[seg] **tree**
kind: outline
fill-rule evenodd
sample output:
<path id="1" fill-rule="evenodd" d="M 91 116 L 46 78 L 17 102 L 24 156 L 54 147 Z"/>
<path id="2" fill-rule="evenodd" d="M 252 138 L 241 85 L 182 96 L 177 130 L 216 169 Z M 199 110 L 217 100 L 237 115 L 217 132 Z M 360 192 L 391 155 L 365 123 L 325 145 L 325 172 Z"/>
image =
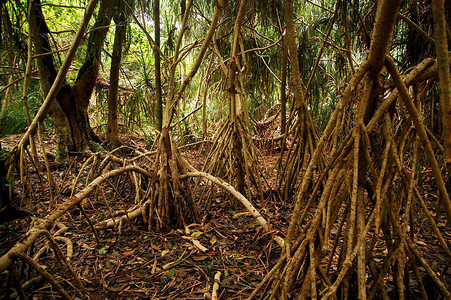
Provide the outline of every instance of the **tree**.
<path id="1" fill-rule="evenodd" d="M 437 66 L 432 66 L 429 59 L 419 64 L 402 78 L 389 52 L 395 22 L 397 18 L 401 1 L 378 1 L 376 16 L 368 60 L 362 63 L 353 75 L 315 149 L 301 183 L 285 242 L 284 251 L 278 263 L 265 278 L 260 286 L 272 287 L 271 297 L 281 299 L 297 295 L 304 297 L 345 298 L 356 294 L 361 299 L 379 297 L 388 299 L 389 295 L 381 280 L 390 272 L 394 282 L 396 295 L 400 298 L 409 298 L 413 293 L 406 284 L 414 273 L 423 297 L 427 297 L 421 275 L 418 271 L 417 263 L 421 264 L 430 279 L 446 298 L 450 295 L 444 282 L 434 272 L 413 241 L 414 237 L 412 228 L 416 226 L 412 211 L 413 201 L 418 202 L 432 227 L 434 234 L 448 256 L 451 256 L 449 249 L 429 210 L 414 184 L 414 173 L 408 172 L 400 159 L 404 159 L 405 148 L 414 147 L 414 165 L 417 158 L 418 141 L 421 140 L 438 186 L 442 201 L 449 204 L 449 199 L 444 193 L 445 187 L 423 125 L 417 110 L 423 98 L 419 93 L 415 93 L 417 108 L 406 87 L 432 78 L 419 76 L 428 73 L 427 68 L 431 67 L 436 71 Z M 314 166 L 320 163 L 318 159 L 333 131 L 340 112 L 348 106 L 357 87 L 361 90 L 357 95 L 355 123 L 344 139 L 341 146 L 332 154 L 316 182 L 312 183 Z M 395 114 L 388 109 L 395 99 L 400 102 L 400 110 L 407 108 L 418 134 L 408 141 L 408 145 L 398 142 L 405 131 L 394 131 Z M 397 88 L 381 103 L 379 95 L 386 94 L 380 73 L 385 66 L 388 70 Z M 381 234 L 386 253 L 383 264 L 377 264 L 372 256 L 381 250 L 375 248 L 376 241 Z M 369 149 L 384 148 L 382 157 Z M 309 191 L 309 184 L 313 185 L 313 190 Z M 406 213 L 398 215 L 402 208 Z M 410 127 L 412 123 L 406 122 L 405 126 Z M 332 228 L 338 231 L 331 235 Z M 401 182 L 395 180 L 398 175 Z M 250 298 L 256 295 L 258 288 Z M 313 213 L 308 212 L 314 207 Z"/>
<path id="2" fill-rule="evenodd" d="M 187 3 L 180 32 L 178 37 L 170 70 L 168 91 L 163 119 L 162 129 L 159 136 L 156 167 L 159 171 L 155 191 L 152 196 L 152 200 L 149 206 L 149 220 L 153 219 L 154 215 L 157 216 L 156 227 L 161 229 L 165 229 L 182 226 L 199 220 L 198 212 L 189 182 L 186 178 L 180 178 L 192 168 L 188 162 L 180 156 L 177 145 L 173 138 L 171 124 L 179 102 L 185 91 L 189 83 L 197 72 L 204 57 L 219 21 L 222 9 L 222 1 L 216 1 L 213 15 L 209 29 L 207 33 L 190 71 L 181 84 L 179 89 L 176 91 L 175 79 L 175 72 L 178 64 L 182 40 L 187 27 L 188 18 L 193 2 L 192 0 Z M 149 221 L 149 226 L 151 226 L 151 221 Z"/>
<path id="3" fill-rule="evenodd" d="M 129 20 L 129 14 L 123 0 L 117 0 L 116 9 L 113 13 L 113 19 L 116 25 L 110 71 L 110 83 L 108 95 L 108 109 L 107 138 L 107 142 L 110 144 L 111 148 L 115 148 L 119 146 L 117 118 L 118 93 L 119 83 L 119 75 L 120 69 L 125 38 L 126 38 L 127 27 Z"/>
<path id="4" fill-rule="evenodd" d="M 161 83 L 160 58 L 160 54 L 158 50 L 154 48 L 155 70 L 155 86 L 156 108 L 156 127 L 160 132 L 162 128 L 163 113 L 162 90 Z M 154 7 L 155 41 L 155 48 L 160 47 L 160 0 L 154 0 Z"/>
<path id="5" fill-rule="evenodd" d="M 103 1 L 117 8 L 109 12 L 116 25 L 110 76 L 108 138 L 114 144 L 117 140 L 117 122 L 119 73 L 125 32 L 122 4 L 136 21 L 128 26 L 136 33 L 126 37 L 132 40 L 127 50 L 139 47 L 141 56 L 121 65 L 132 88 L 124 87 L 124 103 L 136 102 L 138 120 L 147 113 L 149 103 L 159 102 L 150 92 L 143 100 L 139 84 L 151 82 L 145 65 L 152 65 L 158 53 L 161 58 L 161 78 L 165 83 L 165 103 L 160 126 L 149 119 L 136 123 L 144 130 L 159 126 L 157 141 L 149 151 L 136 147 L 128 158 L 117 157 L 114 151 L 83 152 L 85 160 L 74 182 L 70 198 L 58 192 L 56 209 L 33 224 L 25 236 L 0 258 L 0 274 L 6 271 L 18 294 L 24 278 L 14 273 L 18 259 L 36 270 L 64 298 L 85 292 L 77 275 L 59 252 L 51 230 L 71 208 L 78 207 L 99 242 L 107 227 L 120 230 L 136 218 L 135 226 L 148 225 L 149 231 L 188 227 L 191 223 L 208 223 L 208 215 L 203 219 L 196 195 L 211 188 L 194 178 L 200 178 L 222 188 L 247 209 L 267 235 L 271 235 L 281 250 L 279 260 L 267 255 L 267 264 L 273 266 L 249 298 L 281 299 L 328 298 L 451 298 L 446 275 L 451 254 L 447 233 L 451 212 L 450 196 L 446 187 L 449 164 L 449 58 L 446 28 L 447 2 L 433 0 L 433 7 L 428 8 L 426 21 L 419 26 L 400 13 L 410 12 L 413 2 L 401 7 L 401 0 L 304 2 L 272 0 L 256 1 L 216 1 L 213 14 L 211 2 L 181 1 L 182 22 L 168 16 L 160 36 L 171 44 L 165 56 L 158 45 L 133 13 L 133 8 L 125 1 Z M 22 96 L 27 101 L 33 57 L 37 58 L 46 99 L 13 154 L 13 161 L 20 165 L 15 176 L 23 184 L 27 182 L 26 172 L 38 162 L 33 157 L 27 162 L 27 146 L 33 147 L 31 137 L 52 102 L 54 117 L 59 114 L 70 138 L 90 127 L 89 119 L 80 112 L 94 78 L 103 72 L 98 65 L 104 37 L 94 35 L 108 28 L 106 5 L 100 7 L 96 27 L 87 36 L 88 43 L 78 65 L 83 65 L 75 81 L 69 84 L 64 79 L 97 1 L 91 0 L 78 32 L 63 64 L 58 68 L 50 47 L 55 48 L 39 4 L 30 15 L 32 35 L 39 54 L 32 56 L 30 42 Z M 268 194 L 263 194 L 256 145 L 264 139 L 256 134 L 264 123 L 258 120 L 259 111 L 279 102 L 278 91 L 283 108 L 293 98 L 288 120 L 271 118 L 273 124 L 282 128 L 278 140 L 284 139 L 277 177 L 269 172 Z M 202 128 L 205 140 L 198 141 L 212 148 L 206 157 L 207 171 L 225 179 L 196 170 L 178 149 L 185 136 L 179 125 L 186 121 L 186 110 L 195 108 L 188 117 L 194 116 L 204 87 Z M 67 268 L 43 268 L 28 255 L 47 238 L 56 252 L 41 262 L 59 259 Z M 422 36 L 428 45 L 424 50 L 411 52 L 403 35 L 411 30 Z M 80 203 L 92 193 L 104 199 L 109 211 L 85 210 Z M 267 216 L 280 217 L 272 227 L 251 203 L 256 194 L 261 197 L 269 195 L 276 201 L 260 203 Z M 441 113 L 442 132 L 428 128 L 431 113 Z M 163 2 L 155 1 L 163 14 L 179 15 L 179 6 L 169 7 Z M 80 134 L 82 141 L 72 140 L 72 149 L 82 151 L 92 137 Z M 36 175 L 52 184 L 52 175 L 45 156 L 47 175 L 36 167 Z M 211 144 L 206 129 L 208 120 L 218 128 Z M 158 275 L 188 258 L 183 253 L 175 263 L 167 264 Z M 287 213 L 292 215 L 285 233 L 280 225 Z M 0 197 L 8 188 L 1 181 L 4 174 L 0 163 Z M 61 280 L 64 270 L 74 279 L 73 285 Z M 147 36 L 149 44 L 136 34 L 138 24 Z M 73 123 L 84 119 L 89 125 L 73 130 Z M 432 15 L 435 21 L 434 39 L 430 36 Z M 0 198 L 0 206 L 11 206 L 8 199 Z M 115 177 L 122 190 L 110 182 Z M 155 17 L 155 31 L 159 26 L 159 17 Z M 358 43 L 357 35 L 369 39 Z M 438 252 L 429 256 L 431 245 Z M 420 7 L 428 7 L 429 1 L 422 1 Z M 143 22 L 150 16 L 143 11 Z M 203 24 L 199 31 L 193 24 Z M 434 44 L 437 52 L 429 51 Z M 4 54 L 0 61 L 8 62 Z"/>
<path id="6" fill-rule="evenodd" d="M 21 66 L 26 59 L 25 54 L 27 53 L 26 44 L 24 41 L 26 38 L 22 27 L 14 25 L 22 19 L 24 14 L 26 14 L 26 10 L 20 2 L 17 3 L 16 10 L 14 14 L 8 8 L 7 1 L 1 1 L 0 6 L 0 49 L 6 52 L 2 59 L 6 59 L 9 69 L 9 73 L 5 83 L 4 78 L 6 74 L 1 77 L 5 84 L 2 90 L 3 95 L 1 105 L 0 120 L 8 122 L 4 118 L 8 108 L 10 106 L 14 91 L 23 78 L 17 76 L 17 68 Z"/>
<path id="7" fill-rule="evenodd" d="M 242 45 L 241 29 L 248 3 L 246 0 L 237 1 L 236 14 L 233 29 L 231 48 L 227 62 L 227 68 L 221 57 L 220 58 L 223 71 L 227 76 L 227 94 L 229 110 L 229 115 L 227 119 L 224 123 L 218 130 L 210 152 L 208 156 L 211 158 L 206 168 L 207 172 L 217 175 L 228 180 L 241 193 L 247 195 L 251 199 L 251 182 L 257 189 L 258 196 L 263 203 L 262 185 L 260 173 L 258 168 L 256 151 L 250 137 L 246 126 L 250 126 L 249 116 L 247 112 L 246 94 L 242 76 L 242 68 L 239 57 L 239 49 L 241 46 L 241 56 L 244 61 L 245 54 Z"/>
<path id="8" fill-rule="evenodd" d="M 440 99 L 441 117 L 443 126 L 442 127 L 442 136 L 445 147 L 446 165 L 449 176 L 451 173 L 451 81 L 449 68 L 448 43 L 449 38 L 446 33 L 447 27 L 449 31 L 450 25 L 446 20 L 444 1 L 436 0 L 432 0 L 432 6 L 434 18 L 434 25 L 436 48 L 439 70 Z M 448 21 L 450 18 L 451 12 L 448 11 Z M 451 5 L 447 2 L 449 7 Z"/>
<path id="9" fill-rule="evenodd" d="M 287 97 L 286 92 L 287 70 L 287 66 L 288 52 L 286 42 L 286 37 L 283 41 L 282 50 L 282 56 L 281 77 L 281 88 L 280 86 L 281 94 L 281 128 L 280 133 L 285 136 L 286 132 L 287 125 L 286 118 L 286 111 Z"/>
<path id="10" fill-rule="evenodd" d="M 60 140 L 60 150 L 64 156 L 66 147 L 72 151 L 80 152 L 92 142 L 100 142 L 100 140 L 90 127 L 88 113 L 87 112 L 92 92 L 95 85 L 98 73 L 103 44 L 112 18 L 112 12 L 113 8 L 111 1 L 101 1 L 97 20 L 94 26 L 95 29 L 90 33 L 87 44 L 87 50 L 84 64 L 80 67 L 75 83 L 71 85 L 65 81 L 59 91 L 49 113 L 53 118 L 56 125 L 63 130 L 63 134 Z M 49 40 L 49 30 L 44 16 L 42 12 L 40 0 L 33 2 L 31 11 L 30 22 L 30 30 L 33 36 L 38 66 L 42 88 L 45 94 L 49 93 L 51 87 L 56 78 L 57 73 Z"/>
<path id="11" fill-rule="evenodd" d="M 0 211 L 4 210 L 3 209 L 11 204 L 10 197 L 10 193 L 7 182 L 7 172 L 5 164 L 5 158 L 1 157 L 3 158 L 0 158 Z M 2 150 L 1 147 L 1 143 L 0 146 L 0 151 Z"/>
<path id="12" fill-rule="evenodd" d="M 291 117 L 294 123 L 294 129 L 293 140 L 295 141 L 290 148 L 284 165 L 280 168 L 279 177 L 279 183 L 281 190 L 284 199 L 288 199 L 289 194 L 297 190 L 296 186 L 299 177 L 305 169 L 309 161 L 309 157 L 315 148 L 317 143 L 317 130 L 314 124 L 309 110 L 306 104 L 301 75 L 299 68 L 298 51 L 295 34 L 295 29 L 293 7 L 293 1 L 289 0 L 285 2 L 286 18 L 286 45 L 292 64 L 292 69 L 291 67 L 294 96 L 294 102 L 293 106 L 294 112 Z M 282 160 L 284 151 L 282 151 L 280 160 Z M 318 167 L 322 168 L 322 162 L 320 162 Z M 287 142 L 285 137 L 283 145 Z M 282 146 L 282 150 L 286 147 Z"/>

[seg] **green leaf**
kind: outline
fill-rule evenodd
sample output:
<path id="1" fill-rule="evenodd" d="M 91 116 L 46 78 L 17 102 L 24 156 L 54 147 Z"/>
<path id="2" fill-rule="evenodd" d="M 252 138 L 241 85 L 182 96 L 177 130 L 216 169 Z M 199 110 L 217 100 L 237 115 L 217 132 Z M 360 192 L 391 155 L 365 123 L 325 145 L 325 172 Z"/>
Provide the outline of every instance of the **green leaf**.
<path id="1" fill-rule="evenodd" d="M 175 269 L 174 268 L 170 269 L 167 273 L 167 276 L 174 276 L 175 274 Z"/>
<path id="2" fill-rule="evenodd" d="M 202 235 L 204 233 L 200 231 L 195 231 L 197 232 L 194 232 L 190 235 L 193 237 L 198 237 Z"/>
<path id="3" fill-rule="evenodd" d="M 103 255 L 107 253 L 107 249 L 105 247 L 101 247 L 103 248 L 99 249 L 99 251 L 98 251 L 100 255 Z"/>
<path id="4" fill-rule="evenodd" d="M 183 257 L 186 251 L 187 250 L 184 250 L 180 257 L 174 262 L 176 263 L 180 262 L 180 261 Z"/>

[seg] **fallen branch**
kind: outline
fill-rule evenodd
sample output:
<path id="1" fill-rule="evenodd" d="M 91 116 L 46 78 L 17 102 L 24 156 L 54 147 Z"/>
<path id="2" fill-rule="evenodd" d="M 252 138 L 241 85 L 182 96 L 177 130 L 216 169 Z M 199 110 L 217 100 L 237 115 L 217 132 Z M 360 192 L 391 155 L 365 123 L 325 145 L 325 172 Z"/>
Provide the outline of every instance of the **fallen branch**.
<path id="1" fill-rule="evenodd" d="M 259 225 L 263 228 L 266 233 L 272 233 L 269 223 L 264 219 L 257 209 L 253 206 L 251 202 L 247 199 L 239 192 L 232 186 L 228 183 L 221 179 L 204 172 L 196 171 L 192 166 L 189 172 L 178 177 L 181 179 L 192 177 L 201 177 L 206 179 L 212 182 L 225 189 L 245 207 L 256 220 Z M 273 237 L 277 244 L 283 249 L 284 243 L 284 239 L 278 235 L 274 233 Z"/>

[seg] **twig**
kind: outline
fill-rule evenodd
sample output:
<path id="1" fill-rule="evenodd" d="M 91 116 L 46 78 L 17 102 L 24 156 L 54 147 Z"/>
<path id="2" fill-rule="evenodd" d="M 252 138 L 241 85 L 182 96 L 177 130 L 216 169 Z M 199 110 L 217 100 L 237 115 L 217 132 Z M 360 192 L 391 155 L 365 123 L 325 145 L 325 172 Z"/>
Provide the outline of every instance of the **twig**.
<path id="1" fill-rule="evenodd" d="M 220 280 L 221 276 L 221 272 L 219 271 L 215 274 L 214 278 L 214 282 L 212 291 L 211 300 L 217 300 L 218 296 L 217 294 L 219 287 Z"/>

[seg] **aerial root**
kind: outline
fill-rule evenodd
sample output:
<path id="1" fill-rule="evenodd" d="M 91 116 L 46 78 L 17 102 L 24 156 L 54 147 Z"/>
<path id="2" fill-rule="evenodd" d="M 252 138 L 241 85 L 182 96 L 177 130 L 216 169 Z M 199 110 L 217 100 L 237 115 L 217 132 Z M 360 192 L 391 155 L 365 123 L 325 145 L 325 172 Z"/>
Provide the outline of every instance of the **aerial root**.
<path id="1" fill-rule="evenodd" d="M 421 253 L 421 244 L 416 244 L 414 233 L 422 228 L 423 215 L 430 225 L 433 234 L 430 238 L 440 244 L 447 261 L 451 261 L 451 252 L 428 205 L 415 184 L 415 167 L 418 161 L 418 145 L 421 140 L 427 148 L 426 138 L 420 140 L 418 135 L 423 125 L 417 121 L 417 132 L 410 130 L 411 124 L 401 120 L 395 125 L 387 111 L 388 106 L 400 96 L 394 89 L 382 102 L 366 126 L 357 118 L 355 125 L 342 140 L 341 145 L 329 137 L 340 129 L 332 130 L 331 124 L 337 124 L 337 117 L 350 98 L 350 94 L 342 99 L 332 117 L 309 163 L 298 194 L 296 205 L 285 242 L 285 249 L 278 263 L 255 289 L 248 299 L 253 299 L 259 295 L 267 299 L 286 299 L 300 294 L 306 297 L 327 299 L 352 294 L 366 295 L 369 300 L 379 297 L 386 299 L 394 297 L 384 284 L 387 277 L 392 278 L 395 293 L 402 298 L 414 297 L 412 286 L 404 284 L 412 280 L 417 283 L 417 291 L 425 298 L 429 292 L 425 286 L 424 277 L 446 298 L 451 297 L 443 274 L 438 273 Z M 328 140 L 334 143 L 332 155 L 324 169 L 315 180 L 312 191 L 307 194 L 307 187 L 311 184 L 314 165 L 318 163 L 318 153 L 322 152 Z M 431 61 L 421 63 L 403 78 L 405 85 L 417 84 L 422 71 L 436 67 Z M 367 167 L 363 181 L 359 181 L 360 165 L 363 161 Z M 373 146 L 383 148 L 383 155 L 375 156 L 371 155 Z M 376 130 L 384 140 L 379 142 L 372 136 Z M 354 80 L 354 87 L 347 86 L 346 90 L 354 90 L 359 81 Z M 415 100 L 418 105 L 423 100 L 419 93 Z M 408 98 L 404 95 L 403 103 L 410 105 Z M 412 151 L 412 157 L 405 154 Z M 426 155 L 430 162 L 432 155 Z M 423 137 L 427 136 L 427 132 L 423 132 Z"/>
<path id="2" fill-rule="evenodd" d="M 251 203 L 251 183 L 258 186 L 260 176 L 253 175 L 258 169 L 252 144 L 245 133 L 243 124 L 230 122 L 222 127 L 213 144 L 212 165 L 217 165 L 217 172 L 226 170 L 231 183 L 236 182 L 236 160 L 226 159 L 233 156 L 237 142 L 242 144 L 243 173 L 246 177 L 248 198 L 226 181 L 207 173 L 197 171 L 180 155 L 174 143 L 168 149 L 141 154 L 136 158 L 125 160 L 110 154 L 96 154 L 89 156 L 74 180 L 70 198 L 58 206 L 44 219 L 36 222 L 21 241 L 0 258 L 0 272 L 8 271 L 9 281 L 16 286 L 16 292 L 19 297 L 24 297 L 26 282 L 45 278 L 64 299 L 68 295 L 61 285 L 38 263 L 41 253 L 52 249 L 58 262 L 80 291 L 84 291 L 83 285 L 70 264 L 73 253 L 73 242 L 67 237 L 61 236 L 68 228 L 58 221 L 70 208 L 78 207 L 99 243 L 97 230 L 113 227 L 121 232 L 123 224 L 141 216 L 150 225 L 153 219 L 161 219 L 166 203 L 159 201 L 169 195 L 178 199 L 184 189 L 192 194 L 189 178 L 200 177 L 225 190 L 243 205 L 265 232 L 270 235 L 284 251 L 280 260 L 251 294 L 250 299 L 271 290 L 267 298 L 284 299 L 299 292 L 312 297 L 334 298 L 340 290 L 356 291 L 364 289 L 369 299 L 380 297 L 387 299 L 392 296 L 383 284 L 387 277 L 392 277 L 395 292 L 401 297 L 408 298 L 414 291 L 404 284 L 414 278 L 421 296 L 426 297 L 428 291 L 422 277 L 427 276 L 444 297 L 451 297 L 444 276 L 439 274 L 422 253 L 421 244 L 417 243 L 414 235 L 423 225 L 416 220 L 424 216 L 435 240 L 439 243 L 449 262 L 451 258 L 451 252 L 436 219 L 440 216 L 439 205 L 435 215 L 416 184 L 415 167 L 420 160 L 418 150 L 420 141 L 425 149 L 432 148 L 427 138 L 431 136 L 421 122 L 421 109 L 417 106 L 417 116 L 401 120 L 396 125 L 386 109 L 400 96 L 394 89 L 380 104 L 368 125 L 356 124 L 343 138 L 340 145 L 330 138 L 340 130 L 326 127 L 326 136 L 319 141 L 309 163 L 302 163 L 301 168 L 307 175 L 300 185 L 300 193 L 296 200 L 296 207 L 300 207 L 285 241 L 269 224 Z M 126 177 L 135 193 L 135 207 L 111 208 L 105 195 L 106 185 L 119 195 L 118 186 L 126 181 L 113 182 L 122 176 Z M 93 192 L 105 203 L 108 220 L 93 224 L 88 213 L 81 204 Z M 313 165 L 320 164 L 320 154 L 331 139 L 335 145 L 333 154 L 317 177 L 309 197 L 305 197 L 307 189 L 313 180 Z M 159 154 L 159 173 L 153 173 L 136 165 L 154 154 Z M 22 284 L 18 269 L 19 262 L 40 274 Z M 363 186 L 356 180 L 362 160 L 368 167 L 364 184 L 365 198 L 362 197 Z M 20 163 L 21 182 L 27 182 L 26 151 L 22 148 Z M 408 87 L 418 78 L 411 75 L 420 68 L 416 67 L 402 79 Z M 32 256 L 34 245 L 40 236 L 46 239 L 46 245 Z M 383 133 L 383 140 L 375 145 L 372 135 L 377 130 Z M 76 187 L 85 177 L 87 186 L 77 193 Z M 371 156 L 376 146 L 384 150 L 380 157 Z M 413 106 L 406 94 L 401 97 L 406 106 Z M 193 196 L 186 198 L 188 204 L 195 208 Z M 338 124 L 338 111 L 331 119 L 332 124 Z M 412 125 L 402 123 L 414 119 L 416 130 L 412 130 Z M 407 151 L 413 152 L 412 161 L 405 158 Z M 54 234 L 48 231 L 56 225 L 59 229 Z M 60 243 L 66 245 L 66 253 L 61 252 Z M 381 254 L 380 242 L 387 251 Z M 399 89 L 404 89 L 398 80 L 396 84 Z M 305 145 L 300 148 L 306 151 L 310 148 Z M 421 103 L 421 96 L 414 103 Z M 432 68 L 430 63 L 423 68 Z M 369 285 L 362 288 L 362 282 Z M 343 109 L 343 103 L 337 107 Z"/>
<path id="3" fill-rule="evenodd" d="M 20 259 L 28 265 L 34 269 L 44 278 L 49 282 L 52 286 L 60 295 L 63 299 L 67 299 L 68 300 L 72 299 L 68 294 L 61 286 L 55 278 L 42 267 L 42 266 L 37 263 L 30 257 L 26 254 L 21 252 L 10 252 L 9 255 L 11 259 Z M 16 279 L 16 283 L 20 285 L 20 281 L 17 277 Z M 23 292 L 23 288 L 19 288 L 19 291 Z"/>
<path id="4" fill-rule="evenodd" d="M 46 251 L 50 247 L 52 248 L 58 261 L 66 270 L 66 271 L 75 283 L 80 292 L 85 290 L 85 289 L 77 274 L 69 262 L 73 254 L 73 245 L 69 238 L 64 237 L 54 236 L 47 230 L 41 230 L 37 232 L 46 237 L 49 243 L 40 250 L 37 253 L 33 258 L 28 255 L 24 252 L 14 251 L 10 251 L 6 254 L 12 261 L 11 265 L 8 268 L 9 272 L 9 276 L 11 276 L 16 288 L 16 292 L 23 300 L 22 296 L 25 295 L 24 286 L 30 285 L 25 283 L 22 285 L 20 278 L 16 271 L 16 262 L 19 258 L 23 263 L 22 268 L 27 265 L 38 272 L 39 276 L 31 279 L 32 282 L 39 280 L 46 279 L 64 299 L 72 299 L 53 276 L 44 269 L 38 262 L 40 255 Z M 63 254 L 56 240 L 58 240 L 65 242 L 67 246 L 67 258 Z M 60 230 L 55 233 L 55 235 L 63 232 Z M 32 252 L 32 246 L 28 250 Z"/>
<path id="5" fill-rule="evenodd" d="M 294 132 L 292 137 L 287 136 L 282 140 L 281 154 L 278 163 L 278 182 L 280 191 L 283 199 L 289 199 L 289 195 L 295 194 L 299 188 L 299 181 L 305 171 L 316 146 L 318 138 L 311 120 L 312 119 L 307 116 L 308 112 L 304 111 L 304 107 L 301 107 L 295 111 L 293 118 L 295 120 L 292 128 Z M 320 172 L 324 167 L 324 158 L 321 154 L 318 165 Z M 287 152 L 288 153 L 284 154 L 288 139 L 293 140 Z M 286 155 L 285 162 L 283 158 Z"/>
<path id="6" fill-rule="evenodd" d="M 38 262 L 39 258 L 48 249 L 53 249 L 56 258 L 67 274 L 75 284 L 81 293 L 85 290 L 78 276 L 70 263 L 73 255 L 73 244 L 69 237 L 60 236 L 69 228 L 58 221 L 66 212 L 73 208 L 78 207 L 81 213 L 88 221 L 94 234 L 98 240 L 97 230 L 114 227 L 121 229 L 123 222 L 131 223 L 133 219 L 142 216 L 147 216 L 147 223 L 152 220 L 148 213 L 153 201 L 157 200 L 158 190 L 156 184 L 160 177 L 138 166 L 133 162 L 121 160 L 111 155 L 103 156 L 93 154 L 81 168 L 73 183 L 73 187 L 70 198 L 59 205 L 42 220 L 36 222 L 28 232 L 23 240 L 15 245 L 4 255 L 0 259 L 0 272 L 13 268 L 18 259 L 36 271 L 39 275 L 29 280 L 35 281 L 43 279 L 50 283 L 63 299 L 69 299 L 68 294 L 52 275 L 45 270 Z M 136 198 L 138 202 L 133 209 L 124 208 L 122 212 L 114 210 L 106 205 L 110 219 L 93 225 L 88 214 L 81 204 L 84 200 L 90 201 L 87 197 L 95 191 L 97 196 L 97 201 L 107 202 L 104 192 L 105 185 L 110 185 L 118 192 L 112 179 L 117 178 L 128 174 L 132 186 L 136 189 L 135 193 L 142 195 Z M 183 182 L 190 184 L 189 178 L 200 177 L 212 182 L 227 191 L 249 211 L 266 233 L 271 234 L 279 246 L 283 247 L 283 238 L 275 232 L 248 199 L 226 182 L 207 173 L 197 171 L 173 149 L 172 160 L 169 164 L 169 168 L 178 168 L 177 182 Z M 32 257 L 27 253 L 32 253 L 36 241 L 42 236 L 47 238 L 48 244 L 44 246 Z M 16 286 L 16 293 L 20 296 L 24 288 L 14 271 L 10 271 L 10 277 Z M 76 186 L 85 175 L 91 182 L 81 191 L 76 192 Z M 66 255 L 62 253 L 58 242 L 64 243 L 66 247 Z M 116 163 L 129 164 L 109 171 Z M 147 178 L 147 190 L 141 189 L 144 182 L 143 178 Z M 56 225 L 58 229 L 52 235 L 48 230 Z M 90 163 L 94 164 L 96 168 L 87 168 Z"/>
<path id="7" fill-rule="evenodd" d="M 260 200 L 263 207 L 264 205 L 263 190 L 260 171 L 258 165 L 256 149 L 252 141 L 247 134 L 244 123 L 240 117 L 236 117 L 234 121 L 228 119 L 217 132 L 213 141 L 208 157 L 212 158 L 207 161 L 203 169 L 208 173 L 224 179 L 237 189 L 241 194 L 246 195 L 248 199 L 252 198 L 251 182 L 257 191 L 257 196 Z"/>
<path id="8" fill-rule="evenodd" d="M 159 146 L 157 152 L 156 164 L 155 167 L 158 171 L 156 175 L 152 180 L 150 184 L 150 192 L 149 196 L 150 202 L 146 200 L 144 204 L 148 206 L 148 212 L 141 212 L 148 215 L 149 232 L 153 225 L 152 220 L 155 220 L 155 228 L 163 230 L 176 227 L 182 228 L 191 223 L 199 223 L 200 218 L 197 206 L 195 202 L 192 189 L 189 181 L 185 180 L 180 180 L 179 176 L 186 173 L 185 167 L 179 163 L 180 154 L 176 142 L 172 139 L 169 127 L 164 127 L 161 133 Z"/>
<path id="9" fill-rule="evenodd" d="M 177 163 L 185 172 L 177 177 L 180 180 L 184 180 L 195 177 L 201 177 L 215 184 L 229 192 L 236 200 L 240 202 L 249 213 L 255 218 L 257 222 L 263 229 L 267 233 L 271 234 L 280 247 L 283 247 L 283 238 L 274 232 L 272 230 L 269 224 L 252 204 L 248 199 L 227 182 L 210 174 L 203 172 L 199 172 L 184 159 L 179 155 Z M 125 220 L 130 221 L 141 216 L 146 213 L 147 210 L 154 198 L 150 197 L 136 206 L 128 211 L 123 211 L 123 214 L 103 221 L 95 225 L 95 229 L 103 229 L 115 227 L 118 224 L 122 224 Z"/>

